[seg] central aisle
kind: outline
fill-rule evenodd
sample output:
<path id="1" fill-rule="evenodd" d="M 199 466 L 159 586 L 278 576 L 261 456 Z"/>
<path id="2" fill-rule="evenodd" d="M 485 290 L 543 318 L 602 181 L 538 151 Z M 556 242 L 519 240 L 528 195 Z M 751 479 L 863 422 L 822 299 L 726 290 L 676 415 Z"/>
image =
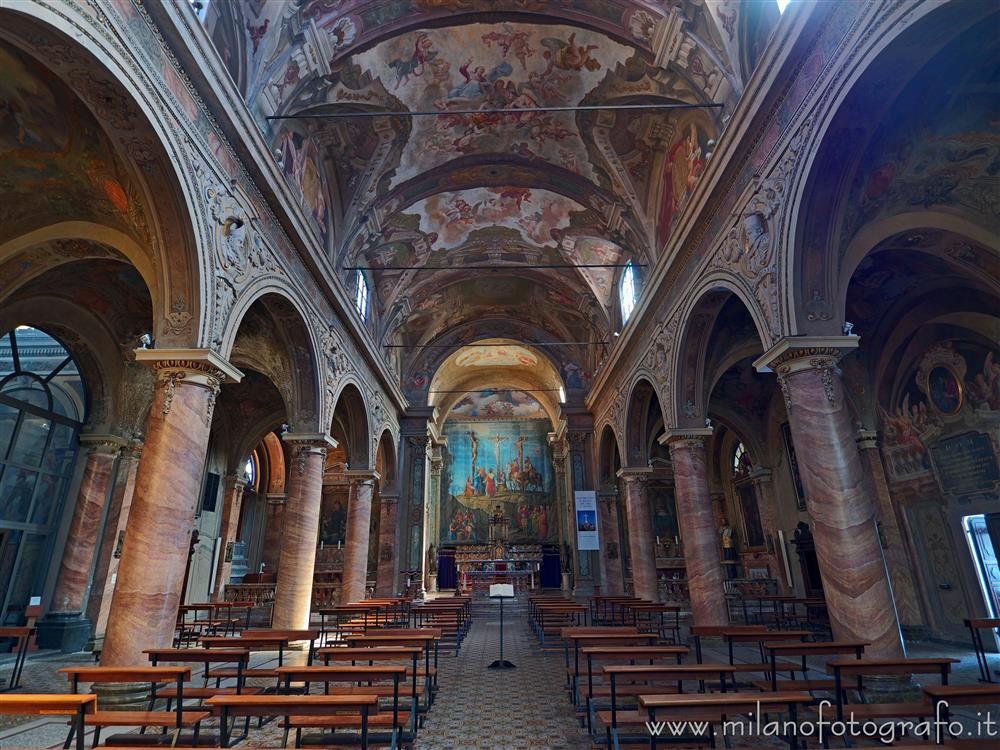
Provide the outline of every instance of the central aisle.
<path id="1" fill-rule="evenodd" d="M 563 656 L 561 652 L 542 653 L 527 623 L 525 604 L 516 600 L 504 603 L 505 634 L 504 657 L 518 667 L 512 670 L 491 670 L 486 668 L 499 655 L 499 605 L 494 601 L 474 604 L 474 620 L 458 657 L 442 656 L 439 665 L 440 691 L 415 744 L 416 750 L 549 750 L 564 749 L 581 750 L 593 748 L 584 730 L 580 729 L 564 689 Z"/>

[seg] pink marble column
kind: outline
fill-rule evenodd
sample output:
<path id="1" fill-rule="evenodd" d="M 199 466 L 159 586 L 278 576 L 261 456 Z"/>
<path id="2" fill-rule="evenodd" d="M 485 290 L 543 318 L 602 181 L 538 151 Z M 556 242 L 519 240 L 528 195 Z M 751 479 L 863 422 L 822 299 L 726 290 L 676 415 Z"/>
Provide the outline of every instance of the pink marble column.
<path id="1" fill-rule="evenodd" d="M 141 442 L 135 441 L 121 451 L 116 479 L 104 535 L 102 539 L 94 577 L 94 582 L 87 606 L 87 617 L 93 624 L 93 640 L 96 645 L 102 642 L 105 634 L 119 566 L 121 550 L 118 541 L 123 539 L 130 512 L 139 462 L 143 446 Z"/>
<path id="2" fill-rule="evenodd" d="M 655 542 L 652 525 L 652 516 L 648 495 L 647 479 L 652 470 L 648 468 L 642 469 L 627 468 L 620 471 L 619 476 L 624 482 L 625 507 L 629 549 L 631 562 L 633 592 L 634 596 L 653 601 L 659 601 L 658 582 L 655 555 Z"/>
<path id="3" fill-rule="evenodd" d="M 375 594 L 379 597 L 392 597 L 396 592 L 396 581 L 399 565 L 398 561 L 399 555 L 396 547 L 398 496 L 394 494 L 380 493 L 380 508 L 378 562 Z"/>
<path id="4" fill-rule="evenodd" d="M 374 481 L 370 473 L 366 476 L 354 476 L 348 510 L 341 598 L 342 604 L 360 601 L 365 598 L 367 575 L 372 503 Z"/>
<path id="5" fill-rule="evenodd" d="M 277 629 L 304 629 L 308 627 L 311 613 L 315 563 L 320 524 L 323 470 L 328 447 L 333 441 L 325 436 L 284 434 L 283 439 L 292 445 L 286 488 L 287 495 L 283 520 L 272 624 Z"/>
<path id="6" fill-rule="evenodd" d="M 694 626 L 726 625 L 729 621 L 725 600 L 724 579 L 708 484 L 705 439 L 712 433 L 710 428 L 682 430 L 669 430 L 664 437 L 669 445 L 674 472 L 676 510 L 683 546 Z"/>
<path id="7" fill-rule="evenodd" d="M 624 587 L 621 550 L 619 548 L 620 533 L 617 495 L 613 492 L 598 493 L 600 557 L 602 568 L 602 591 L 603 595 L 619 596 L 624 594 Z"/>
<path id="8" fill-rule="evenodd" d="M 912 563 L 903 539 L 903 534 L 880 455 L 876 431 L 860 430 L 857 441 L 865 470 L 869 477 L 876 500 L 877 514 L 885 544 L 884 553 L 890 576 L 899 619 L 904 627 L 909 626 L 922 627 L 926 624 L 921 607 L 913 572 L 917 567 Z"/>
<path id="9" fill-rule="evenodd" d="M 215 575 L 214 586 L 214 598 L 218 601 L 225 601 L 225 586 L 229 583 L 232 565 L 232 558 L 228 545 L 235 544 L 236 540 L 244 490 L 246 485 L 243 479 L 234 475 L 228 475 L 224 481 L 224 498 L 219 533 L 221 548 L 218 568 Z"/>
<path id="10" fill-rule="evenodd" d="M 147 665 L 144 649 L 171 646 L 201 486 L 212 415 L 222 378 L 240 379 L 243 375 L 211 350 L 136 350 L 136 361 L 151 363 L 157 374 L 152 406 L 146 424 L 144 449 L 138 472 L 102 654 L 103 666 Z"/>
<path id="11" fill-rule="evenodd" d="M 875 502 L 866 478 L 837 364 L 842 352 L 857 346 L 857 336 L 832 339 L 783 340 L 756 363 L 758 368 L 765 364 L 776 372 L 783 392 L 813 527 L 813 537 L 835 640 L 859 640 L 871 643 L 865 654 L 874 658 L 901 656 L 902 646 L 898 621 L 875 522 Z"/>
<path id="12" fill-rule="evenodd" d="M 89 446 L 83 476 L 68 533 L 65 549 L 53 595 L 51 613 L 81 613 L 84 607 L 98 541 L 98 533 L 107 500 L 114 471 L 114 463 L 124 441 L 114 436 L 85 435 L 80 438 L 81 445 Z"/>

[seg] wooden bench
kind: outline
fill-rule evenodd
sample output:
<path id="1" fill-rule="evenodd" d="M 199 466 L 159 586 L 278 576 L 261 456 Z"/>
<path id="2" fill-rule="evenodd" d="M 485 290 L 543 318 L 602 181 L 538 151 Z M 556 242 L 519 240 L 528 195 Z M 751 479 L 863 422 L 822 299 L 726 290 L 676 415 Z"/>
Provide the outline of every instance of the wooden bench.
<path id="1" fill-rule="evenodd" d="M 206 704 L 220 717 L 221 747 L 230 748 L 229 719 L 240 717 L 257 717 L 261 718 L 299 716 L 340 717 L 348 728 L 359 727 L 359 736 L 346 738 L 361 750 L 368 750 L 368 718 L 378 712 L 378 695 L 371 693 L 360 695 L 235 695 L 216 696 L 207 700 Z"/>
<path id="2" fill-rule="evenodd" d="M 989 666 L 986 649 L 982 637 L 981 630 L 995 630 L 1000 627 L 1000 618 L 966 618 L 963 622 L 970 632 L 972 642 L 980 672 L 980 679 L 984 682 L 993 682 L 992 676 Z"/>
<path id="3" fill-rule="evenodd" d="M 200 723 L 210 715 L 206 710 L 184 710 L 184 683 L 191 678 L 191 668 L 184 666 L 114 667 L 62 667 L 59 672 L 66 675 L 70 682 L 72 693 L 78 694 L 80 681 L 95 684 L 134 683 L 150 683 L 149 709 L 145 711 L 96 710 L 85 717 L 84 724 L 95 728 L 93 745 L 99 744 L 101 729 L 108 727 L 139 727 L 144 731 L 148 726 L 165 730 L 172 729 L 172 742 L 176 741 L 182 729 L 193 729 L 193 743 L 197 744 Z M 165 695 L 157 693 L 158 685 L 175 684 L 176 688 L 172 696 L 177 705 L 173 711 L 153 711 L 157 699 L 164 699 Z M 76 730 L 75 722 L 71 727 L 63 747 L 69 748 Z"/>
<path id="4" fill-rule="evenodd" d="M 596 645 L 577 648 L 577 653 L 587 660 L 587 671 L 588 693 L 594 684 L 595 672 L 594 667 L 605 663 L 650 663 L 673 662 L 680 664 L 689 651 L 686 646 L 666 645 L 633 645 L 617 646 Z M 573 667 L 566 669 L 570 681 L 571 704 L 578 705 L 580 701 L 580 685 L 582 674 L 579 659 L 575 659 Z"/>
<path id="5" fill-rule="evenodd" d="M 369 718 L 369 731 L 376 728 L 388 731 L 388 735 L 375 735 L 371 740 L 382 743 L 399 744 L 412 744 L 417 731 L 417 714 L 418 687 L 415 677 L 410 686 L 411 710 L 404 712 L 400 711 L 401 683 L 405 680 L 407 669 L 404 665 L 368 665 L 282 667 L 279 671 L 283 684 L 283 691 L 287 694 L 293 694 L 292 682 L 303 683 L 303 695 L 308 697 L 311 683 L 320 683 L 324 685 L 324 695 L 355 695 L 374 694 L 385 700 L 391 700 L 391 710 Z M 296 747 L 301 745 L 301 730 L 305 728 L 320 729 L 347 729 L 344 718 L 336 716 L 314 716 L 293 714 L 285 719 L 284 728 L 296 730 Z"/>
<path id="6" fill-rule="evenodd" d="M 973 685 L 939 685 L 923 686 L 924 697 L 931 703 L 934 715 L 939 717 L 946 726 L 950 716 L 950 705 L 971 705 L 980 706 L 1000 704 L 1000 684 L 993 683 L 988 685 L 981 684 Z M 1000 747 L 1000 738 L 996 738 L 996 744 Z"/>
<path id="7" fill-rule="evenodd" d="M 15 640 L 14 650 L 16 655 L 11 675 L 7 687 L 3 691 L 16 690 L 20 685 L 20 679 L 29 645 L 36 632 L 36 627 L 0 627 L 0 639 L 10 638 Z"/>
<path id="8" fill-rule="evenodd" d="M 752 692 L 732 693 L 678 694 L 643 695 L 638 698 L 640 708 L 646 711 L 643 721 L 655 722 L 659 718 L 708 722 L 710 733 L 701 739 L 714 740 L 714 726 L 731 719 L 733 715 L 754 714 L 759 710 L 763 713 L 784 713 L 791 727 L 797 726 L 799 708 L 809 703 L 813 698 L 807 693 L 796 691 L 767 693 Z M 644 747 L 654 750 L 660 743 L 659 739 L 651 734 L 646 734 Z M 798 738 L 795 734 L 781 737 L 793 748 L 798 747 Z M 678 737 L 671 737 L 666 739 L 677 743 Z"/>
<path id="9" fill-rule="evenodd" d="M 640 711 L 624 712 L 626 706 L 637 703 L 640 696 L 672 693 L 683 694 L 683 682 L 697 681 L 699 692 L 705 693 L 706 678 L 718 678 L 721 691 L 725 693 L 730 681 L 735 685 L 735 671 L 730 664 L 655 665 L 605 665 L 601 672 L 609 679 L 606 692 L 595 688 L 594 695 L 588 698 L 589 730 L 599 721 L 605 728 L 608 749 L 621 740 L 617 736 L 620 715 L 624 713 L 623 724 L 632 726 L 645 725 L 646 718 Z M 608 697 L 608 704 L 598 704 L 598 697 Z M 621 702 L 619 698 L 625 698 L 627 702 Z"/>
<path id="10" fill-rule="evenodd" d="M 865 677 L 893 675 L 938 674 L 942 685 L 947 685 L 952 665 L 960 661 L 952 658 L 879 658 L 875 659 L 834 659 L 827 663 L 826 672 L 834 675 L 837 712 L 837 720 L 844 721 L 844 677 L 856 677 L 856 689 L 861 699 L 865 700 L 863 681 Z M 932 715 L 933 710 L 929 702 L 913 703 L 865 703 L 849 704 L 851 713 L 860 720 L 912 717 L 924 717 Z"/>
<path id="11" fill-rule="evenodd" d="M 753 685 L 763 690 L 777 691 L 802 690 L 811 692 L 818 691 L 833 691 L 837 688 L 833 680 L 777 680 L 778 664 L 777 659 L 779 655 L 784 657 L 793 656 L 801 656 L 801 670 L 804 678 L 810 669 L 806 659 L 810 656 L 854 654 L 856 659 L 861 659 L 868 643 L 860 641 L 834 641 L 777 643 L 768 641 L 762 645 L 771 667 L 770 671 L 771 677 L 770 681 L 754 681 Z"/>
<path id="12" fill-rule="evenodd" d="M 412 695 L 414 699 L 413 705 L 418 715 L 418 723 L 422 723 L 423 716 L 429 709 L 429 699 L 435 683 L 437 672 L 433 667 L 429 668 L 420 665 L 420 658 L 425 650 L 420 646 L 385 646 L 367 648 L 333 647 L 320 649 L 317 654 L 327 666 L 333 663 L 348 663 L 352 666 L 362 662 L 371 665 L 378 663 L 396 663 L 401 662 L 406 664 L 406 676 L 412 679 Z M 422 689 L 418 689 L 418 685 L 422 685 Z"/>
<path id="13" fill-rule="evenodd" d="M 93 694 L 12 694 L 8 695 L 0 695 L 0 715 L 60 715 L 69 716 L 76 736 L 76 750 L 85 750 L 85 719 L 96 712 L 97 704 L 97 696 Z"/>

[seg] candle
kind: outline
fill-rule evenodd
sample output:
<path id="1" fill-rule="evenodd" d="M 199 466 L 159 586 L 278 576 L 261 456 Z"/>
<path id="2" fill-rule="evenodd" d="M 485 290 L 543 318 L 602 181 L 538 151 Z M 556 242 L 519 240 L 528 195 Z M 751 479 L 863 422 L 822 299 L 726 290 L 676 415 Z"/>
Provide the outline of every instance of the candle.
<path id="1" fill-rule="evenodd" d="M 657 534 L 656 539 L 656 544 L 659 545 L 660 543 L 660 538 Z"/>

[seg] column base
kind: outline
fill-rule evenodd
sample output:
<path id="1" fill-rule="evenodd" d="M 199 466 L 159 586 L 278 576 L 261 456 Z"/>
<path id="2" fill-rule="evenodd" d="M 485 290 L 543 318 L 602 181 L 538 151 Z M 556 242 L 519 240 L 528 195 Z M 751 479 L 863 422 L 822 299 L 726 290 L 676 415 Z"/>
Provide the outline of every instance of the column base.
<path id="1" fill-rule="evenodd" d="M 568 592 L 570 588 L 569 574 L 564 572 L 561 575 L 561 591 Z"/>
<path id="2" fill-rule="evenodd" d="M 437 574 L 428 574 L 428 591 L 432 593 L 437 593 L 438 591 Z"/>
<path id="3" fill-rule="evenodd" d="M 90 639 L 93 628 L 92 623 L 81 613 L 49 613 L 38 621 L 36 640 L 39 648 L 59 650 L 63 653 L 73 653 L 85 650 Z"/>

